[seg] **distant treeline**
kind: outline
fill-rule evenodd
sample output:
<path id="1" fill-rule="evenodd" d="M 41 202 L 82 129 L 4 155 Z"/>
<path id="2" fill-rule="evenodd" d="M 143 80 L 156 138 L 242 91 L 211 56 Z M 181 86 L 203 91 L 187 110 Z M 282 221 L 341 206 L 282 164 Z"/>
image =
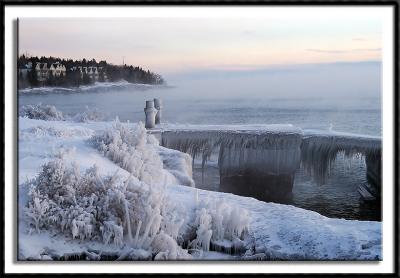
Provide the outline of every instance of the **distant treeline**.
<path id="1" fill-rule="evenodd" d="M 137 66 L 127 65 L 113 65 L 103 60 L 98 62 L 95 59 L 89 60 L 84 59 L 80 60 L 64 59 L 53 57 L 28 57 L 23 55 L 18 58 L 18 68 L 19 88 L 46 86 L 52 86 L 73 87 L 92 84 L 96 82 L 113 82 L 123 80 L 133 83 L 154 84 L 164 84 L 164 80 L 161 75 L 155 73 Z M 46 68 L 44 65 L 46 62 Z"/>

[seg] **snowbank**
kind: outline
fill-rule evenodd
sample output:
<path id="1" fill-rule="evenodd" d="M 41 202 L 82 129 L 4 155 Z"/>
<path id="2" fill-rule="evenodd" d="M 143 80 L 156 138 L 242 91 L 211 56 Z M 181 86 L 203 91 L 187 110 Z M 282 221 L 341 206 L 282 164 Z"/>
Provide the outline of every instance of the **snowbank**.
<path id="1" fill-rule="evenodd" d="M 304 260 L 320 259 L 341 260 L 381 260 L 381 224 L 377 222 L 350 221 L 342 219 L 331 219 L 314 212 L 290 206 L 263 202 L 230 194 L 200 190 L 192 187 L 191 158 L 186 154 L 160 147 L 154 137 L 148 135 L 142 125 L 114 122 L 92 122 L 80 123 L 65 121 L 48 121 L 19 118 L 19 259 L 48 260 L 66 259 L 107 260 L 195 259 Z"/>

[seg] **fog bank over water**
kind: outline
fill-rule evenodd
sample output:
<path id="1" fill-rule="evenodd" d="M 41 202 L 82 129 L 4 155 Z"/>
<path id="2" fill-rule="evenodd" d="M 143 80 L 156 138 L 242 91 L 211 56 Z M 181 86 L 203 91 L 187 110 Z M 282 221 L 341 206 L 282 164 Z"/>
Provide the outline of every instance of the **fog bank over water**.
<path id="1" fill-rule="evenodd" d="M 381 92 L 381 63 L 374 61 L 369 62 L 359 62 L 351 63 L 345 62 L 325 64 L 312 64 L 279 66 L 257 69 L 243 69 L 232 67 L 233 69 L 192 70 L 187 72 L 165 75 L 167 82 L 182 89 L 187 89 L 184 96 L 196 98 L 260 98 L 264 98 L 317 99 L 324 99 L 346 103 L 347 101 L 368 98 L 380 98 Z"/>
<path id="2" fill-rule="evenodd" d="M 197 124 L 291 124 L 304 128 L 326 130 L 332 128 L 337 131 L 376 135 L 381 135 L 381 84 L 380 63 L 376 62 L 345 63 L 289 66 L 275 68 L 251 70 L 224 70 L 194 71 L 164 76 L 169 86 L 152 86 L 142 87 L 131 84 L 101 87 L 97 86 L 86 90 L 72 89 L 65 92 L 50 93 L 43 89 L 44 93 L 20 94 L 19 105 L 40 103 L 54 105 L 64 113 L 73 115 L 84 111 L 86 106 L 105 114 L 105 119 L 110 120 L 118 116 L 121 121 L 144 121 L 144 107 L 146 99 L 161 98 L 163 102 L 163 122 Z"/>

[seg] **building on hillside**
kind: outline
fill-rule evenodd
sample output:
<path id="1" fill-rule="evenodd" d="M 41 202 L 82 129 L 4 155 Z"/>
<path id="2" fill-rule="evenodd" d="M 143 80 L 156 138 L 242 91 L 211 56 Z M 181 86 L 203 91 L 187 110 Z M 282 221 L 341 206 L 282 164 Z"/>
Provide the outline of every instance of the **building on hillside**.
<path id="1" fill-rule="evenodd" d="M 38 62 L 37 64 L 36 62 L 36 66 L 35 68 L 37 76 L 37 80 L 42 82 L 47 80 L 49 76 L 49 68 L 47 67 L 47 63 L 42 63 Z"/>
<path id="2" fill-rule="evenodd" d="M 78 67 L 79 69 L 81 74 L 81 78 L 83 78 L 84 74 L 86 74 L 88 75 L 90 79 L 98 80 L 99 76 L 99 72 L 97 67 L 93 66 L 85 67 L 80 66 Z"/>
<path id="3" fill-rule="evenodd" d="M 55 62 L 57 63 L 53 63 L 50 67 L 49 70 L 52 72 L 53 76 L 58 77 L 62 77 L 66 75 L 66 67 L 58 62 Z"/>
<path id="4" fill-rule="evenodd" d="M 51 64 L 49 68 L 46 63 L 41 63 L 37 62 L 36 65 L 35 69 L 37 74 L 37 80 L 40 81 L 45 81 L 49 79 L 50 73 L 55 77 L 61 77 L 66 75 L 66 67 L 60 63 L 58 62 Z"/>

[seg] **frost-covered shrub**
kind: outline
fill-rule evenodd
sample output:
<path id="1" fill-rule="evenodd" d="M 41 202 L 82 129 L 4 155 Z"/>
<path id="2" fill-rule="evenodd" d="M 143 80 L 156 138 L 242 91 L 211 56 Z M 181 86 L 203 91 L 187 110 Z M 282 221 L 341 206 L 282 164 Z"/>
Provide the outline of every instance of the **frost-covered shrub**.
<path id="1" fill-rule="evenodd" d="M 198 211 L 195 223 L 198 226 L 196 232 L 196 238 L 191 242 L 191 246 L 197 249 L 202 249 L 206 251 L 209 251 L 210 243 L 213 232 L 212 229 L 212 217 L 205 208 L 202 208 L 202 209 Z"/>
<path id="2" fill-rule="evenodd" d="M 50 120 L 59 121 L 64 120 L 64 117 L 61 111 L 58 111 L 55 106 L 39 104 L 37 105 L 23 105 L 19 110 L 19 116 L 23 117 L 27 117 L 31 119 L 46 120 Z"/>
<path id="3" fill-rule="evenodd" d="M 123 180 L 117 175 L 104 177 L 100 176 L 97 167 L 93 166 L 82 173 L 76 165 L 66 166 L 62 158 L 44 164 L 37 178 L 30 182 L 29 201 L 25 208 L 28 224 L 31 228 L 30 232 L 46 230 L 55 230 L 63 233 L 73 239 L 101 241 L 105 244 L 112 244 L 119 248 L 129 246 L 134 249 L 141 249 L 151 251 L 156 255 L 161 253 L 156 259 L 187 259 L 190 255 L 177 244 L 176 239 L 179 235 L 179 230 L 183 223 L 182 216 L 167 200 L 163 191 L 147 185 L 131 175 L 128 179 Z M 125 256 L 129 257 L 136 252 L 132 252 Z"/>
<path id="4" fill-rule="evenodd" d="M 86 123 L 90 121 L 99 121 L 104 120 L 105 116 L 104 114 L 99 111 L 96 108 L 92 109 L 87 106 L 85 107 L 85 111 L 75 114 L 72 118 L 73 121 L 78 122 L 82 122 Z"/>
<path id="5" fill-rule="evenodd" d="M 93 134 L 93 130 L 82 127 L 73 128 L 69 127 L 59 126 L 52 126 L 38 125 L 23 130 L 19 130 L 19 137 L 24 140 L 29 140 L 34 139 L 38 137 L 45 137 L 50 136 L 64 138 L 70 137 L 74 137 L 89 136 Z"/>
<path id="6" fill-rule="evenodd" d="M 92 137 L 92 141 L 96 148 L 101 151 L 103 155 L 107 157 L 129 172 L 135 177 L 144 182 L 150 185 L 158 184 L 158 185 L 162 184 L 164 176 L 163 170 L 163 163 L 155 148 L 158 144 L 158 141 L 152 135 L 148 136 L 144 125 L 140 122 L 130 127 L 125 126 L 116 120 L 111 128 Z"/>
<path id="7" fill-rule="evenodd" d="M 199 203 L 196 212 L 196 218 L 195 222 L 196 232 L 196 238 L 189 244 L 194 248 L 208 251 L 212 242 L 215 244 L 219 244 L 228 242 L 229 247 L 233 247 L 235 250 L 240 248 L 243 244 L 242 240 L 243 240 L 247 233 L 249 228 L 250 216 L 249 212 L 246 210 L 227 203 L 222 200 L 212 200 L 206 199 Z"/>

